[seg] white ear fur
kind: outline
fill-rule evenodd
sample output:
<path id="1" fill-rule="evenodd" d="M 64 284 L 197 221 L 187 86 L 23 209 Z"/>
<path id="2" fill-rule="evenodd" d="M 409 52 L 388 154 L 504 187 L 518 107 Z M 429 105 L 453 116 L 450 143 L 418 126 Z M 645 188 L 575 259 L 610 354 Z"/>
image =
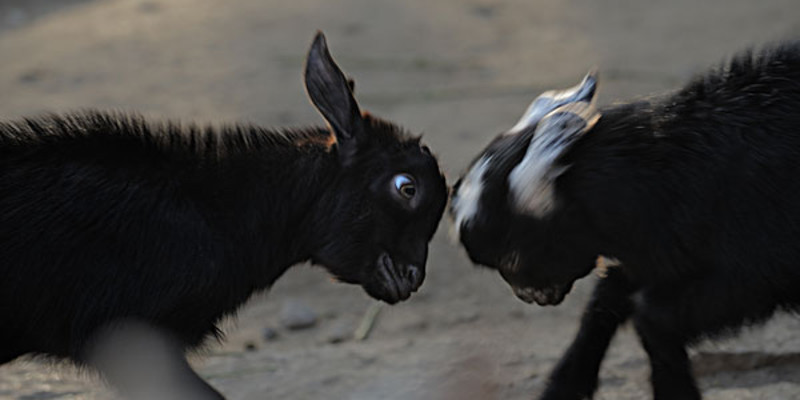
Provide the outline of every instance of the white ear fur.
<path id="1" fill-rule="evenodd" d="M 487 170 L 492 157 L 483 156 L 477 161 L 466 175 L 459 187 L 458 191 L 454 197 L 452 205 L 455 217 L 454 222 L 455 233 L 457 237 L 463 225 L 468 223 L 478 212 L 480 198 L 483 190 L 483 177 Z"/>
<path id="2" fill-rule="evenodd" d="M 558 166 L 554 164 L 574 142 L 594 126 L 600 118 L 600 114 L 590 102 L 579 101 L 564 105 L 548 113 L 540 120 L 523 159 L 510 173 L 508 179 L 512 203 L 518 212 L 541 218 L 548 214 L 555 206 L 554 180 L 567 170 L 569 166 Z"/>
<path id="3" fill-rule="evenodd" d="M 593 99 L 597 81 L 596 72 L 591 70 L 579 84 L 568 89 L 547 91 L 538 96 L 528 107 L 519 121 L 508 131 L 503 135 L 514 135 L 539 122 L 544 116 L 557 108 L 570 103 L 581 101 L 589 102 Z"/>

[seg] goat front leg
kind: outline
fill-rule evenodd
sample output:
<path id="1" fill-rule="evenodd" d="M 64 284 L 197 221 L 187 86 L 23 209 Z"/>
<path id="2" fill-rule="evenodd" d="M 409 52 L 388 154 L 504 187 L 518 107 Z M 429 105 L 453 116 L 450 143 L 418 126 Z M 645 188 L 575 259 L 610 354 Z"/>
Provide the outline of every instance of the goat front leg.
<path id="1" fill-rule="evenodd" d="M 224 400 L 223 396 L 197 375 L 186 360 L 181 346 L 166 333 L 152 326 L 137 322 L 125 322 L 103 329 L 95 335 L 89 348 L 85 355 L 85 361 L 100 372 L 103 378 L 127 400 L 143 400 L 147 399 L 162 400 L 187 400 L 191 399 L 206 400 Z"/>
<path id="2" fill-rule="evenodd" d="M 634 318 L 635 327 L 645 350 L 649 357 L 651 369 L 651 381 L 653 389 L 653 396 L 655 400 L 665 400 L 678 399 L 685 400 L 700 399 L 701 395 L 693 377 L 690 363 L 685 346 L 685 341 L 681 337 L 646 315 L 641 315 Z"/>
<path id="3" fill-rule="evenodd" d="M 597 387 L 599 369 L 608 347 L 619 325 L 626 321 L 633 312 L 633 304 L 630 297 L 636 287 L 617 269 L 611 269 L 605 277 L 595 287 L 592 298 L 586 308 L 576 337 L 551 374 L 547 386 L 540 399 L 545 400 L 575 400 L 591 398 Z"/>
<path id="4" fill-rule="evenodd" d="M 654 400 L 667 400 L 678 399 L 685 400 L 700 399 L 701 395 L 694 379 L 686 348 L 687 342 L 697 334 L 696 327 L 691 326 L 692 314 L 702 315 L 701 310 L 688 311 L 694 307 L 702 309 L 702 300 L 687 298 L 688 294 L 696 291 L 682 290 L 678 292 L 671 290 L 644 291 L 633 319 L 635 327 L 644 348 L 648 355 L 651 368 L 651 381 Z"/>

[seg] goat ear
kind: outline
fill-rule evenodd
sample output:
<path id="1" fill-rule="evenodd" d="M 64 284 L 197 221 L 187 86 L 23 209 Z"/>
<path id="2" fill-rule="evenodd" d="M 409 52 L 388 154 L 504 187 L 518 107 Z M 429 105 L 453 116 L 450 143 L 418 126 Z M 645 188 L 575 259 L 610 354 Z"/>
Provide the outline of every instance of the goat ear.
<path id="1" fill-rule="evenodd" d="M 346 78 L 329 53 L 325 37 L 322 33 L 318 32 L 309 51 L 306 63 L 305 74 L 305 81 L 306 89 L 311 101 L 332 128 L 336 136 L 340 151 L 348 152 L 348 143 L 363 130 L 361 113 L 352 93 L 354 82 Z"/>
<path id="2" fill-rule="evenodd" d="M 556 109 L 567 104 L 577 102 L 583 102 L 592 103 L 595 97 L 597 82 L 597 77 L 596 70 L 591 70 L 578 85 L 568 89 L 547 91 L 539 96 L 532 102 L 516 125 L 509 130 L 506 134 L 511 135 L 515 134 L 535 125 L 546 115 Z"/>
<path id="3" fill-rule="evenodd" d="M 559 159 L 580 137 L 591 129 L 601 117 L 592 103 L 579 101 L 564 105 L 552 111 L 541 118 L 523 159 L 510 173 L 508 178 L 512 203 L 518 212 L 541 218 L 547 215 L 556 205 L 554 181 L 569 168 L 567 166 L 557 164 Z"/>

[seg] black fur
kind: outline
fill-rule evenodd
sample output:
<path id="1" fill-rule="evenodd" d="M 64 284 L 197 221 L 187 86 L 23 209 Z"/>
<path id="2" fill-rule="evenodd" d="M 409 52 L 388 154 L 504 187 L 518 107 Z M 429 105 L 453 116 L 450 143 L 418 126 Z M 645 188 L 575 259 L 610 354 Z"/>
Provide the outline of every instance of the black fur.
<path id="1" fill-rule="evenodd" d="M 488 172 L 477 218 L 461 229 L 461 238 L 474 262 L 499 269 L 505 256 L 517 251 L 521 267 L 517 273 L 502 272 L 512 286 L 567 288 L 594 268 L 597 255 L 611 256 L 622 262 L 600 282 L 582 320 L 580 332 L 551 377 L 543 399 L 579 399 L 591 397 L 596 388 L 599 365 L 618 325 L 631 318 L 651 361 L 653 390 L 656 399 L 700 399 L 685 348 L 700 339 L 724 334 L 769 318 L 777 309 L 796 311 L 800 305 L 800 52 L 800 43 L 787 43 L 756 54 L 748 52 L 670 95 L 605 108 L 597 125 L 564 154 L 561 163 L 570 167 L 556 182 L 557 208 L 543 219 L 517 215 L 509 206 L 507 177 L 510 169 L 520 160 L 527 144 L 499 138 L 486 151 L 505 152 Z"/>
<path id="2" fill-rule="evenodd" d="M 220 336 L 216 324 L 224 316 L 232 313 L 254 293 L 271 286 L 290 266 L 307 260 L 323 266 L 342 281 L 361 284 L 371 296 L 392 303 L 406 299 L 422 283 L 428 244 L 444 209 L 447 195 L 445 182 L 430 151 L 395 125 L 359 112 L 344 76 L 333 63 L 321 34 L 312 48 L 306 79 L 327 82 L 327 87 L 308 89 L 314 103 L 327 102 L 323 114 L 336 130 L 336 136 L 327 128 L 275 131 L 248 125 L 214 128 L 148 122 L 137 116 L 96 112 L 46 116 L 0 123 L 0 318 L 5 328 L 0 331 L 0 364 L 27 353 L 43 354 L 85 362 L 87 346 L 97 330 L 119 321 L 141 321 L 165 332 L 184 348 L 196 347 L 209 336 Z M 416 178 L 416 196 L 410 200 L 399 196 L 392 179 L 401 172 Z M 346 107 L 347 121 L 331 120 L 330 111 Z"/>

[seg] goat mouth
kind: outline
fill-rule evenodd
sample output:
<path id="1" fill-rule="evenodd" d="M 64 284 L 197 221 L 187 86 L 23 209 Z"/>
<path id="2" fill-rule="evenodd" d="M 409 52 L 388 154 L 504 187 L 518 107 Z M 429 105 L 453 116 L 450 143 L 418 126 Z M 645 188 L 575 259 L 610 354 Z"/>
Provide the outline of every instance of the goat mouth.
<path id="1" fill-rule="evenodd" d="M 389 304 L 394 304 L 408 299 L 412 293 L 417 291 L 417 287 L 406 280 L 400 265 L 396 264 L 388 254 L 384 252 L 378 257 L 377 264 L 377 272 L 379 283 L 382 287 L 379 295 L 375 296 L 380 300 L 382 300 Z"/>
<path id="2" fill-rule="evenodd" d="M 524 287 L 512 286 L 512 289 L 515 295 L 521 300 L 530 304 L 534 302 L 541 306 L 556 305 L 560 304 L 564 299 L 571 289 L 572 285 L 571 284 L 567 286 L 552 286 L 544 288 Z"/>

